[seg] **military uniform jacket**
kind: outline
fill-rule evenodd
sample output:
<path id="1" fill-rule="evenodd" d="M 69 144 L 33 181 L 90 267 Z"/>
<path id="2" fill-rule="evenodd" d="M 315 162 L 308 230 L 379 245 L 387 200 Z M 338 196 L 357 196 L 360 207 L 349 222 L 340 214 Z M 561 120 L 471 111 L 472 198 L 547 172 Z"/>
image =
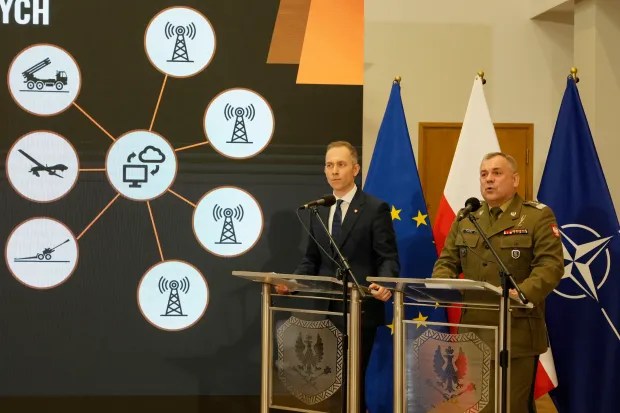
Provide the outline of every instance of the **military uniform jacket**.
<path id="1" fill-rule="evenodd" d="M 508 207 L 492 225 L 488 206 L 485 202 L 474 214 L 493 247 L 512 275 L 524 294 L 536 306 L 531 309 L 513 308 L 511 326 L 511 357 L 516 357 L 540 354 L 546 351 L 548 342 L 544 317 L 545 312 L 544 299 L 558 284 L 564 274 L 563 253 L 559 230 L 553 212 L 543 204 L 531 201 L 525 201 L 516 194 Z M 465 278 L 487 282 L 496 286 L 500 285 L 499 267 L 474 225 L 467 218 L 453 223 L 443 249 L 433 269 L 433 277 L 446 277 L 455 278 L 462 272 Z M 462 323 L 480 324 L 480 323 L 497 325 L 498 313 L 490 311 L 482 311 L 463 310 Z"/>

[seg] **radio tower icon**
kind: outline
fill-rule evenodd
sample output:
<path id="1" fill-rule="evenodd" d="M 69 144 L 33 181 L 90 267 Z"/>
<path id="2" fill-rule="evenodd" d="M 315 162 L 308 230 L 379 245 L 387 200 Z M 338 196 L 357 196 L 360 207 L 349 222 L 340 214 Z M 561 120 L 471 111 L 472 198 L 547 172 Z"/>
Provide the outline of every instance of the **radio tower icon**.
<path id="1" fill-rule="evenodd" d="M 223 226 L 219 242 L 215 244 L 240 244 L 242 243 L 237 241 L 233 222 L 233 218 L 238 221 L 242 221 L 244 214 L 243 206 L 239 205 L 233 209 L 229 208 L 222 209 L 219 205 L 215 204 L 213 211 L 213 216 L 216 222 L 223 218 L 224 219 Z"/>
<path id="2" fill-rule="evenodd" d="M 224 111 L 224 115 L 227 121 L 235 117 L 234 129 L 230 140 L 225 143 L 253 143 L 248 140 L 244 119 L 245 118 L 252 122 L 255 116 L 255 107 L 251 104 L 245 108 L 239 107 L 235 108 L 229 104 L 226 104 Z"/>
<path id="3" fill-rule="evenodd" d="M 187 26 L 175 26 L 168 22 L 167 22 L 164 29 L 167 40 L 175 36 L 176 38 L 172 58 L 167 62 L 194 62 L 189 57 L 186 42 L 186 37 L 192 40 L 196 37 L 196 28 L 193 22 Z"/>
<path id="4" fill-rule="evenodd" d="M 158 284 L 160 293 L 163 294 L 167 291 L 170 291 L 167 305 L 165 313 L 161 316 L 188 316 L 183 314 L 179 292 L 180 289 L 185 295 L 189 292 L 190 284 L 188 277 L 183 278 L 180 282 L 176 280 L 169 281 L 163 277 L 160 277 Z"/>

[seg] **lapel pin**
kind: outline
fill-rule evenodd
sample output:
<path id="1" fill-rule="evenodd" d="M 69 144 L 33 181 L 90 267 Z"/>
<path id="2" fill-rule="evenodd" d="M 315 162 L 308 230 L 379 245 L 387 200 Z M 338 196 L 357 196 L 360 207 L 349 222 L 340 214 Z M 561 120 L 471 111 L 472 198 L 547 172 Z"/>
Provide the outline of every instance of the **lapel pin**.
<path id="1" fill-rule="evenodd" d="M 513 211 L 512 210 L 511 215 L 513 218 L 516 217 L 516 213 L 517 212 Z"/>

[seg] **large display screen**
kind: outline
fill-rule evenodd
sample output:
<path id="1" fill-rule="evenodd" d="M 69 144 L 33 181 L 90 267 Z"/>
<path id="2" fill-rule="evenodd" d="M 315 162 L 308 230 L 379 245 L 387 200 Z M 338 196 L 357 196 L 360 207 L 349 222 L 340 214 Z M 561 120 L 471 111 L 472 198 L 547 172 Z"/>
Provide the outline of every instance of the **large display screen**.
<path id="1" fill-rule="evenodd" d="M 296 207 L 329 191 L 323 172 L 325 146 L 332 140 L 345 139 L 361 147 L 362 87 L 353 85 L 297 84 L 298 64 L 269 64 L 268 57 L 281 1 L 274 0 L 176 1 L 144 0 L 129 1 L 37 0 L 0 2 L 0 70 L 7 78 L 0 92 L 0 217 L 4 264 L 0 276 L 0 396 L 39 395 L 215 395 L 258 394 L 260 383 L 260 286 L 231 276 L 233 270 L 293 272 L 307 241 L 296 215 Z"/>

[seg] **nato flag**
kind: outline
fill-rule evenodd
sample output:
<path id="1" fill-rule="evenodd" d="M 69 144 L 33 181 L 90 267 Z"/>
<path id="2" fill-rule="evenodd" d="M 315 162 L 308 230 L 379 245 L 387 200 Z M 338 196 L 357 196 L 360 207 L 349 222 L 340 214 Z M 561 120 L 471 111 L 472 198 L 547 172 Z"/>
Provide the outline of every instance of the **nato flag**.
<path id="1" fill-rule="evenodd" d="M 558 386 L 551 395 L 560 413 L 581 413 L 586 412 L 609 413 L 618 411 L 617 393 L 620 386 L 620 227 L 574 79 L 569 77 L 555 128 L 538 195 L 538 199 L 554 210 L 562 236 L 565 262 L 565 274 L 559 285 L 547 300 L 546 316 L 558 379 Z"/>

